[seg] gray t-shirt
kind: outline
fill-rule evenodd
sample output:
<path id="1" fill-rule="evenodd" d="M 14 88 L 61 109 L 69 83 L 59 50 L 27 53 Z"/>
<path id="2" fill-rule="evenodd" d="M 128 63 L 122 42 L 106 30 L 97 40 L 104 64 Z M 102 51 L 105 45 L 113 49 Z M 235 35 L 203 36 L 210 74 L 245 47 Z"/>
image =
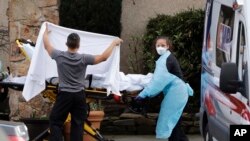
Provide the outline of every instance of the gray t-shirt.
<path id="1" fill-rule="evenodd" d="M 59 77 L 59 90 L 63 91 L 72 92 L 76 92 L 80 91 L 84 89 L 84 82 L 87 65 L 93 65 L 94 63 L 94 56 L 92 55 L 86 54 L 72 53 L 65 51 L 60 51 L 55 49 L 52 51 L 51 58 L 55 60 L 57 64 L 58 73 Z"/>

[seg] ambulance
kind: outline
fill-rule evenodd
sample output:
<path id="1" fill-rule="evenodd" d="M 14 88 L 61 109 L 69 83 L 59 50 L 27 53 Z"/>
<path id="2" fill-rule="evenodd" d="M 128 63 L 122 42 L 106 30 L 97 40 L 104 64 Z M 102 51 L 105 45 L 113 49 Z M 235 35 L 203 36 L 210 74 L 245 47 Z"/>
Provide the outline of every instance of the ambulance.
<path id="1" fill-rule="evenodd" d="M 207 0 L 205 11 L 204 34 L 203 40 L 202 57 L 201 89 L 201 103 L 199 115 L 200 117 L 200 129 L 205 141 L 230 141 L 230 125 L 250 125 L 250 111 L 249 76 L 248 71 L 250 68 L 250 51 L 249 47 L 250 41 L 250 0 Z"/>

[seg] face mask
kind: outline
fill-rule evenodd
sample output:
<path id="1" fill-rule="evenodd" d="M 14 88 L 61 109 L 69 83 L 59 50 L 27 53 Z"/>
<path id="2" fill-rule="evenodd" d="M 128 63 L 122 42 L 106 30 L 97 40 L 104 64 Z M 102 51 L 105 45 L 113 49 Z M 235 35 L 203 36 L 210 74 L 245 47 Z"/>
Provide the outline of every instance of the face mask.
<path id="1" fill-rule="evenodd" d="M 167 53 L 167 48 L 160 46 L 161 47 L 157 47 L 156 50 L 159 55 L 163 55 L 166 51 Z"/>

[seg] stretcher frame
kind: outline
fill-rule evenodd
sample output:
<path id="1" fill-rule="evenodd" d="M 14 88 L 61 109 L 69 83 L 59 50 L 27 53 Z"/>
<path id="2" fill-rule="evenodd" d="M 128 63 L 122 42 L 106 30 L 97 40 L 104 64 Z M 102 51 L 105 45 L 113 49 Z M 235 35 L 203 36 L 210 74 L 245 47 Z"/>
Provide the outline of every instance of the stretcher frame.
<path id="1" fill-rule="evenodd" d="M 10 88 L 18 91 L 22 91 L 24 87 L 24 84 L 22 84 L 11 82 L 6 82 L 0 81 L 0 102 L 4 100 L 7 97 L 8 93 L 8 88 Z M 106 91 L 101 90 L 97 90 L 93 89 L 90 88 L 92 80 L 92 75 L 90 75 L 89 80 L 89 87 L 88 89 L 84 89 L 86 96 L 86 98 L 93 99 L 108 99 Z M 98 141 L 113 141 L 111 140 L 105 139 L 98 130 L 91 126 L 91 122 L 86 119 L 83 126 L 84 128 L 84 132 L 85 132 L 94 138 Z M 46 82 L 46 89 L 42 92 L 41 92 L 45 98 L 49 98 L 51 102 L 55 102 L 56 99 L 57 87 L 58 89 L 57 85 L 53 85 Z M 30 60 L 30 59 L 27 54 L 22 47 L 22 43 L 28 43 L 33 46 L 35 46 L 35 43 L 28 41 L 24 39 L 16 39 L 16 44 L 20 47 L 21 51 L 28 60 Z M 43 132 L 33 139 L 35 141 L 40 140 L 49 134 L 49 128 Z M 70 116 L 68 116 L 65 122 L 69 122 L 70 120 Z M 52 93 L 46 93 L 47 90 L 51 90 L 54 92 Z"/>
<path id="2" fill-rule="evenodd" d="M 86 119 L 83 126 L 84 128 L 84 132 L 91 136 L 98 141 L 112 141 L 110 140 L 105 138 L 98 130 L 91 126 L 91 122 Z M 6 98 L 8 94 L 8 88 L 10 88 L 18 91 L 22 91 L 24 86 L 24 84 L 15 83 L 11 82 L 2 82 L 1 80 L 0 85 L 0 95 L 1 95 Z M 101 90 L 99 90 L 85 89 L 86 98 L 95 99 L 110 99 L 110 97 L 107 97 L 107 93 L 105 91 Z M 47 83 L 46 88 L 42 93 L 44 98 L 48 98 L 51 102 L 55 102 L 56 98 L 57 88 L 57 86 L 53 85 L 51 85 Z M 49 128 L 48 128 L 45 130 L 40 134 L 31 141 L 37 141 L 42 139 L 49 135 Z M 70 116 L 68 116 L 65 122 L 69 122 L 70 120 Z M 49 92 L 46 91 L 53 91 L 53 93 Z M 5 98 L 0 98 L 3 99 Z"/>

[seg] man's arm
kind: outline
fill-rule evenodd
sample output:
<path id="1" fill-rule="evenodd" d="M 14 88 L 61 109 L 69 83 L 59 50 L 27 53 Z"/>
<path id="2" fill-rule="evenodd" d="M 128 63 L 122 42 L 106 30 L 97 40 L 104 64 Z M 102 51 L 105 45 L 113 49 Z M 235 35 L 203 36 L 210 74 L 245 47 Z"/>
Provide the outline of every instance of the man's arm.
<path id="1" fill-rule="evenodd" d="M 50 56 L 51 56 L 53 49 L 54 49 L 49 40 L 48 35 L 50 31 L 48 31 L 48 26 L 46 23 L 46 27 L 43 37 L 44 46 Z"/>
<path id="2" fill-rule="evenodd" d="M 108 59 L 108 58 L 111 54 L 113 49 L 118 45 L 122 43 L 120 42 L 123 42 L 123 40 L 119 38 L 117 39 L 115 39 L 105 51 L 100 55 L 96 55 L 94 59 L 94 64 L 97 64 L 104 61 Z"/>

